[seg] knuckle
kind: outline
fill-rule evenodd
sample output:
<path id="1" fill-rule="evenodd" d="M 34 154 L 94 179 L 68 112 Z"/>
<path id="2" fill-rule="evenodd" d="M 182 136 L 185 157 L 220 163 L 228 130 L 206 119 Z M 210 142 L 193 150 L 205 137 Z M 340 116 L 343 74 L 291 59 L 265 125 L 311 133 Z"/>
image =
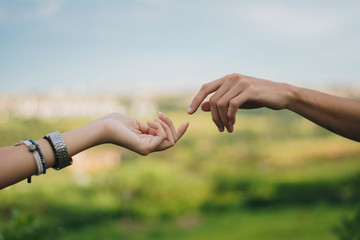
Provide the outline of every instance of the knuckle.
<path id="1" fill-rule="evenodd" d="M 247 88 L 247 93 L 250 95 L 254 95 L 256 92 L 256 87 L 253 85 L 249 83 L 248 87 Z"/>
<path id="2" fill-rule="evenodd" d="M 232 99 L 231 101 L 230 99 L 229 106 L 234 108 L 237 107 L 237 103 L 238 104 L 236 100 Z"/>
<path id="3" fill-rule="evenodd" d="M 223 77 L 227 79 L 231 78 L 232 74 L 228 74 Z"/>
<path id="4" fill-rule="evenodd" d="M 209 99 L 210 105 L 217 105 L 217 99 L 216 99 L 213 97 L 212 97 Z"/>
<path id="5" fill-rule="evenodd" d="M 237 73 L 234 73 L 230 75 L 230 79 L 233 81 L 239 81 L 241 79 L 241 75 Z"/>
<path id="6" fill-rule="evenodd" d="M 207 84 L 203 84 L 201 87 L 202 92 L 203 91 L 207 91 L 209 89 L 209 85 Z"/>
<path id="7" fill-rule="evenodd" d="M 224 109 L 222 108 L 227 108 L 227 102 L 222 100 L 219 100 L 217 103 L 217 105 L 218 107 Z"/>

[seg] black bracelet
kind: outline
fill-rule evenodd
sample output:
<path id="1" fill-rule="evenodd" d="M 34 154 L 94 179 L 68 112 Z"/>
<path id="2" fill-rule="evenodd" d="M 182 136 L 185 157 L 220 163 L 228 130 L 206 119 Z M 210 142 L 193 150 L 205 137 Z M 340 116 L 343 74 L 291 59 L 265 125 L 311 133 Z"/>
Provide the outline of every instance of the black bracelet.
<path id="1" fill-rule="evenodd" d="M 48 136 L 44 136 L 44 139 L 46 139 L 50 145 L 53 151 L 55 158 L 55 166 L 54 164 L 53 168 L 58 168 L 59 164 L 59 160 L 57 158 L 55 153 L 56 151 L 54 146 L 53 143 Z"/>

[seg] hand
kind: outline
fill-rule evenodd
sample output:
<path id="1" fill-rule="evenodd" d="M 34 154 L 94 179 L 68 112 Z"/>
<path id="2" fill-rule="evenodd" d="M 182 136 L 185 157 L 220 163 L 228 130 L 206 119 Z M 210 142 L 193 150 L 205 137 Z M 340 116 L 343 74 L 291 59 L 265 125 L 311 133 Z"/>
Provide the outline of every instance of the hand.
<path id="1" fill-rule="evenodd" d="M 239 74 L 231 74 L 210 83 L 204 84 L 198 93 L 194 98 L 187 113 L 192 114 L 197 110 L 201 103 L 202 111 L 211 111 L 213 121 L 221 132 L 223 132 L 225 127 L 228 132 L 232 132 L 236 121 L 236 113 L 239 108 L 249 109 L 263 107 L 267 107 L 276 110 L 285 108 L 288 103 L 289 99 L 287 88 L 288 85 L 255 78 Z M 207 96 L 214 92 L 215 92 L 209 101 L 202 102 Z"/>
<path id="2" fill-rule="evenodd" d="M 159 113 L 159 117 L 152 121 L 147 121 L 147 124 L 141 122 L 127 115 L 117 113 L 113 113 L 104 118 L 105 122 L 106 142 L 112 143 L 132 150 L 142 155 L 146 155 L 154 151 L 161 151 L 171 147 L 183 136 L 190 122 L 186 122 L 181 125 L 177 131 L 176 130 L 171 120 L 163 113 Z"/>

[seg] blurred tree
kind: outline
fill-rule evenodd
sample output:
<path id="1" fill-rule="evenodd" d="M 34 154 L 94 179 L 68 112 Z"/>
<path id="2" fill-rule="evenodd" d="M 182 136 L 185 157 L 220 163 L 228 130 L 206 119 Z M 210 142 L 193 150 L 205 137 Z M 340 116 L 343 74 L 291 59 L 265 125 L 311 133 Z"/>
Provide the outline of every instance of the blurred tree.
<path id="1" fill-rule="evenodd" d="M 1 229 L 0 236 L 0 240 L 24 240 L 22 239 L 32 240 L 49 239 L 49 235 L 50 236 L 54 234 L 58 236 L 60 232 L 59 229 L 53 229 L 54 231 L 50 230 L 48 227 L 44 226 L 37 221 L 33 214 L 29 212 L 25 212 L 17 208 L 12 208 L 10 215 L 10 221 Z"/>
<path id="2" fill-rule="evenodd" d="M 337 236 L 339 240 L 360 240 L 360 207 L 359 207 L 353 216 L 350 216 L 346 217 L 342 220 L 340 225 L 334 228 L 334 232 Z"/>

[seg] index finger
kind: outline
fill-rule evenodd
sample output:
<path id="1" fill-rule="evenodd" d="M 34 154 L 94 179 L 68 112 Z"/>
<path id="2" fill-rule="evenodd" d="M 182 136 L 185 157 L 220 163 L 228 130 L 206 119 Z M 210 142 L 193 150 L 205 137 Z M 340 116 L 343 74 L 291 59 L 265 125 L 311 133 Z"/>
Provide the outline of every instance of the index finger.
<path id="1" fill-rule="evenodd" d="M 192 102 L 187 112 L 190 114 L 193 114 L 198 108 L 204 99 L 211 93 L 215 92 L 223 83 L 226 77 L 224 77 L 219 79 L 218 79 L 203 85 L 197 94 L 192 101 Z"/>

